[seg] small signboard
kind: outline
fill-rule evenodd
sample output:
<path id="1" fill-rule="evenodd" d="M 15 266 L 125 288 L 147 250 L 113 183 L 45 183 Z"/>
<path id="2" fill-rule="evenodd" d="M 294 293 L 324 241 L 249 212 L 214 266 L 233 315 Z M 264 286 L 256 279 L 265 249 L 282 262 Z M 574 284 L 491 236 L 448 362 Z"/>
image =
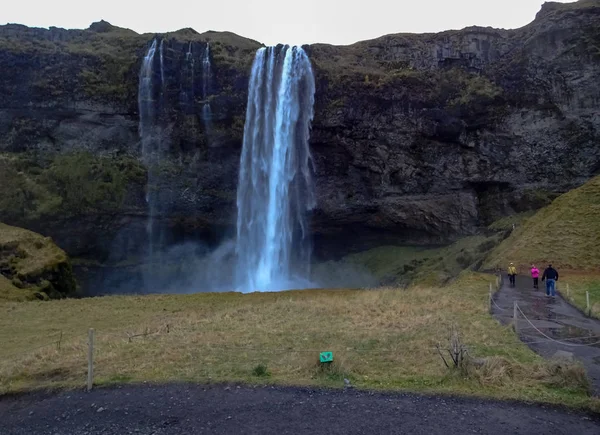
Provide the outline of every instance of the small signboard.
<path id="1" fill-rule="evenodd" d="M 333 362 L 333 354 L 331 351 L 327 351 L 325 352 L 321 352 L 320 355 L 320 362 L 323 363 L 329 363 Z"/>

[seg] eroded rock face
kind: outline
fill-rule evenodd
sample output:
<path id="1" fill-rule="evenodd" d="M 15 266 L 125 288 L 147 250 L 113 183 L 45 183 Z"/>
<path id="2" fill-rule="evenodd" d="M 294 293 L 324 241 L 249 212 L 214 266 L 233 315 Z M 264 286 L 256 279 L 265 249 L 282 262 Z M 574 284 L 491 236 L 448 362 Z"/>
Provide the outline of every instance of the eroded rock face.
<path id="1" fill-rule="evenodd" d="M 327 257 L 354 250 L 390 243 L 443 244 L 470 233 L 504 215 L 542 206 L 556 194 L 581 183 L 600 171 L 600 31 L 600 8 L 597 1 L 546 5 L 531 25 L 511 31 L 477 27 L 429 35 L 392 35 L 346 47 L 319 45 L 306 47 L 315 69 L 317 89 L 311 144 L 316 174 L 317 206 L 312 218 L 316 252 Z M 147 209 L 138 133 L 137 85 L 141 61 L 152 40 L 164 40 L 164 87 L 156 91 L 158 127 L 167 149 L 155 187 L 164 205 L 156 219 L 167 235 L 165 244 L 190 237 L 213 243 L 233 234 L 236 188 L 250 65 L 258 43 L 226 33 L 197 34 L 191 28 L 167 35 L 139 35 L 101 22 L 84 31 L 44 30 L 12 25 L 0 27 L 0 163 L 28 182 L 12 202 L 0 208 L 0 219 L 51 235 L 68 253 L 116 263 L 135 255 L 137 241 L 143 240 Z M 101 206 L 69 207 L 68 186 L 53 171 L 64 156 L 83 153 L 104 164 L 100 173 L 86 156 L 89 167 L 78 180 L 93 179 L 102 173 Z M 208 42 L 211 48 L 210 90 L 204 92 L 201 62 Z M 204 120 L 202 107 L 209 101 L 212 111 L 210 132 Z M 121 179 L 105 167 L 125 168 Z"/>

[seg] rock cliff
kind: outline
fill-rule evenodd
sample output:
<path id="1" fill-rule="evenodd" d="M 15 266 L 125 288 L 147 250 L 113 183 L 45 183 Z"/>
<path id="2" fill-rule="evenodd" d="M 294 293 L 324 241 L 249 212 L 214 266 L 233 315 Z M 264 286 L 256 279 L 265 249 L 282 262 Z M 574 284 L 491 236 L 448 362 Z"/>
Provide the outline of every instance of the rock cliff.
<path id="1" fill-rule="evenodd" d="M 342 47 L 318 44 L 306 47 L 314 67 L 317 89 L 311 143 L 316 175 L 317 205 L 311 220 L 317 254 L 326 257 L 383 244 L 444 244 L 473 233 L 501 216 L 542 207 L 558 194 L 600 173 L 600 1 L 583 0 L 573 4 L 546 3 L 531 24 L 515 31 L 476 27 L 436 34 L 397 34 Z M 145 234 L 147 169 L 141 164 L 137 105 L 138 75 L 144 55 L 153 39 L 163 41 L 163 77 L 157 68 L 154 73 L 162 88 L 155 94 L 158 128 L 166 151 L 153 187 L 164 205 L 156 219 L 165 230 L 164 244 L 191 237 L 211 245 L 234 233 L 236 187 L 250 65 L 259 43 L 228 33 L 197 33 L 190 29 L 162 35 L 141 35 L 100 22 L 86 30 L 34 29 L 16 25 L 0 26 L 0 220 L 52 236 L 70 255 L 116 264 L 136 257 Z M 208 79 L 200 65 L 208 44 L 212 70 Z M 208 102 L 212 106 L 209 124 L 201 108 Z"/>

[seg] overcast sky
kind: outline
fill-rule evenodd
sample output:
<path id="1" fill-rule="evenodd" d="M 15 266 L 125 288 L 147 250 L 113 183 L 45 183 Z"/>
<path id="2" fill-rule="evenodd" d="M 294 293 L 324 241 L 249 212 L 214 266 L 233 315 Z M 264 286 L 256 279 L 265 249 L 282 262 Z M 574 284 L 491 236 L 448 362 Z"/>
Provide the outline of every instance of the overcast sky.
<path id="1" fill-rule="evenodd" d="M 155 1 L 121 0 L 6 0 L 0 9 L 0 24 L 16 23 L 39 27 L 87 28 L 93 22 L 103 19 L 115 25 L 132 29 L 139 33 L 154 32 L 160 33 L 190 27 L 200 32 L 211 30 L 227 30 L 270 45 L 280 43 L 299 44 L 321 42 L 337 44 L 347 44 L 391 33 L 412 32 L 418 33 L 457 29 L 472 25 L 490 26 L 500 28 L 518 28 L 532 21 L 541 7 L 543 0 L 298 0 L 293 2 L 284 0 L 172 0 Z"/>

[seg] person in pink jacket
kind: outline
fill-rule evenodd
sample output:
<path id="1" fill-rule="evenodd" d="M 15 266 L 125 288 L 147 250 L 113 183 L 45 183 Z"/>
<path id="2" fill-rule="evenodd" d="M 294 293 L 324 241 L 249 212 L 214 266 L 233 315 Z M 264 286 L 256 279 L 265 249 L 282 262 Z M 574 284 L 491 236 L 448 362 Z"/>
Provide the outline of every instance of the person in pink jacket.
<path id="1" fill-rule="evenodd" d="M 538 289 L 539 287 L 539 276 L 540 272 L 538 268 L 533 264 L 531 266 L 531 274 L 533 281 L 533 285 L 534 289 Z"/>

